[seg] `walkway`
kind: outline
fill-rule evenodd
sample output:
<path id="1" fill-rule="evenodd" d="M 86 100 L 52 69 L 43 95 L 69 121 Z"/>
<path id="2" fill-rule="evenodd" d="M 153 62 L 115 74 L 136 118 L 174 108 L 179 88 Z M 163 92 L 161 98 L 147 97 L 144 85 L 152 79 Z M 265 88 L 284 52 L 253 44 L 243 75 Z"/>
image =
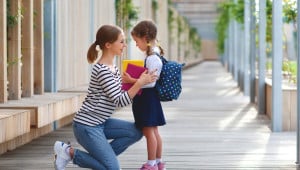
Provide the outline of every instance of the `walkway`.
<path id="1" fill-rule="evenodd" d="M 284 169 L 289 170 L 297 169 L 295 164 L 296 156 L 296 132 L 272 133 L 270 130 L 270 121 L 265 115 L 257 115 L 254 104 L 249 104 L 249 98 L 242 94 L 230 75 L 219 62 L 214 62 L 208 61 L 184 71 L 183 80 L 183 91 L 179 100 L 167 103 L 163 103 L 165 113 L 168 124 L 160 129 L 163 137 L 164 147 L 163 159 L 167 162 L 167 170 L 175 170 L 238 169 L 265 169 L 273 170 L 276 169 Z M 55 140 L 62 140 L 66 141 L 70 140 L 75 147 L 79 147 L 74 138 L 72 133 L 71 126 L 67 126 L 35 140 L 28 144 L 0 156 L 0 170 L 42 170 L 53 169 L 52 162 L 52 146 Z M 146 159 L 146 150 L 145 139 L 142 140 L 131 147 L 123 154 L 119 158 L 123 170 L 133 170 L 138 168 Z M 132 115 L 129 107 L 119 110 L 115 116 L 124 119 L 132 120 Z M 80 169 L 70 163 L 67 169 Z"/>

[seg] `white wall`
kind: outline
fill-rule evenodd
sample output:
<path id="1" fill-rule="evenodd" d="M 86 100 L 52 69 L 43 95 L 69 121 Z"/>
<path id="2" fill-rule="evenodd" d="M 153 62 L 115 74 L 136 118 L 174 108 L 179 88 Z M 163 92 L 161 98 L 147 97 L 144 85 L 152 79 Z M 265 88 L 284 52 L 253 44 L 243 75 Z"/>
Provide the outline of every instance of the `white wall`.
<path id="1" fill-rule="evenodd" d="M 96 33 L 99 27 L 104 24 L 115 24 L 115 8 L 114 1 L 100 0 L 89 1 L 85 0 L 65 0 L 61 1 L 57 1 L 57 74 L 57 89 L 59 90 L 76 87 L 88 83 L 89 79 L 89 70 L 90 66 L 87 61 L 86 56 L 87 51 L 91 43 L 95 41 Z M 95 14 L 92 14 L 93 10 Z"/>

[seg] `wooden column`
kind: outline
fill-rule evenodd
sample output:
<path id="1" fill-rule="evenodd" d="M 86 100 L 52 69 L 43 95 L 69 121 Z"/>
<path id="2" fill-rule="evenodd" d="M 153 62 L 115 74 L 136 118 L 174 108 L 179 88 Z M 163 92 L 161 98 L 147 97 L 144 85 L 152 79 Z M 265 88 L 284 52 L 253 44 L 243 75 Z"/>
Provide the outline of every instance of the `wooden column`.
<path id="1" fill-rule="evenodd" d="M 6 26 L 7 28 L 6 19 L 6 0 L 0 0 L 0 13 L 1 11 L 0 20 L 0 62 L 0 103 L 3 103 L 7 101 L 7 59 L 7 37 Z"/>
<path id="2" fill-rule="evenodd" d="M 7 33 L 8 35 L 7 45 L 8 47 L 7 51 L 8 55 L 7 54 L 8 66 L 8 95 L 9 99 L 12 99 L 16 100 L 21 98 L 21 0 L 8 0 L 9 2 L 10 7 L 9 12 L 10 10 L 10 15 L 14 16 L 15 20 L 15 23 L 10 26 Z"/>
<path id="3" fill-rule="evenodd" d="M 44 22 L 43 17 L 44 11 L 43 0 L 34 0 L 34 10 L 35 14 L 34 19 L 34 65 L 34 94 L 43 94 L 44 92 Z"/>
<path id="4" fill-rule="evenodd" d="M 33 25 L 34 27 L 33 18 L 33 0 L 24 0 L 22 1 L 23 5 L 23 11 L 22 30 L 21 28 L 22 36 L 22 76 L 21 74 L 22 82 L 22 96 L 25 97 L 29 97 L 33 96 L 33 82 L 34 78 L 33 73 Z"/>

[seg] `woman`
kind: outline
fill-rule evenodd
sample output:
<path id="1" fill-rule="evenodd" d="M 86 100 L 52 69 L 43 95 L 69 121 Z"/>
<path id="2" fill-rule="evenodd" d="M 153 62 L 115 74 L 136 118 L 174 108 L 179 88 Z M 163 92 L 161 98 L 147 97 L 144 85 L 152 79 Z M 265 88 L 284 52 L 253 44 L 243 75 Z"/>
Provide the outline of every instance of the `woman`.
<path id="1" fill-rule="evenodd" d="M 90 47 L 87 54 L 88 61 L 91 63 L 95 62 L 98 57 L 98 53 L 101 49 L 102 54 L 98 62 L 94 64 L 91 75 L 87 96 L 81 107 L 73 119 L 73 130 L 77 141 L 86 151 L 73 148 L 69 145 L 60 141 L 56 141 L 54 145 L 54 150 L 56 155 L 55 162 L 55 168 L 58 170 L 63 170 L 71 160 L 80 167 L 101 170 L 116 170 L 120 169 L 119 163 L 116 156 L 120 154 L 132 144 L 141 139 L 142 135 L 141 131 L 137 129 L 133 123 L 122 120 L 110 118 L 114 112 L 116 107 L 123 107 L 132 103 L 132 100 L 143 85 L 156 81 L 157 77 L 154 73 L 145 71 L 128 91 L 121 91 L 121 78 L 119 70 L 114 64 L 115 56 L 121 56 L 126 44 L 123 31 L 119 27 L 110 25 L 104 25 L 97 31 L 96 40 Z"/>

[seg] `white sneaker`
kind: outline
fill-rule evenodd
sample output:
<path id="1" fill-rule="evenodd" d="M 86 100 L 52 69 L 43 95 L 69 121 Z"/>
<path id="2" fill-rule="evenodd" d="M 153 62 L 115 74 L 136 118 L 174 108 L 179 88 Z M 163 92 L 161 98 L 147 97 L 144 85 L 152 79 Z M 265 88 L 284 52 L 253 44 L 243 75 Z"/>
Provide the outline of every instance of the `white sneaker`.
<path id="1" fill-rule="evenodd" d="M 65 143 L 60 141 L 56 141 L 54 145 L 55 158 L 54 165 L 56 170 L 64 170 L 67 164 L 71 161 L 71 157 L 70 156 L 66 151 L 66 149 L 70 147 L 71 146 Z"/>

